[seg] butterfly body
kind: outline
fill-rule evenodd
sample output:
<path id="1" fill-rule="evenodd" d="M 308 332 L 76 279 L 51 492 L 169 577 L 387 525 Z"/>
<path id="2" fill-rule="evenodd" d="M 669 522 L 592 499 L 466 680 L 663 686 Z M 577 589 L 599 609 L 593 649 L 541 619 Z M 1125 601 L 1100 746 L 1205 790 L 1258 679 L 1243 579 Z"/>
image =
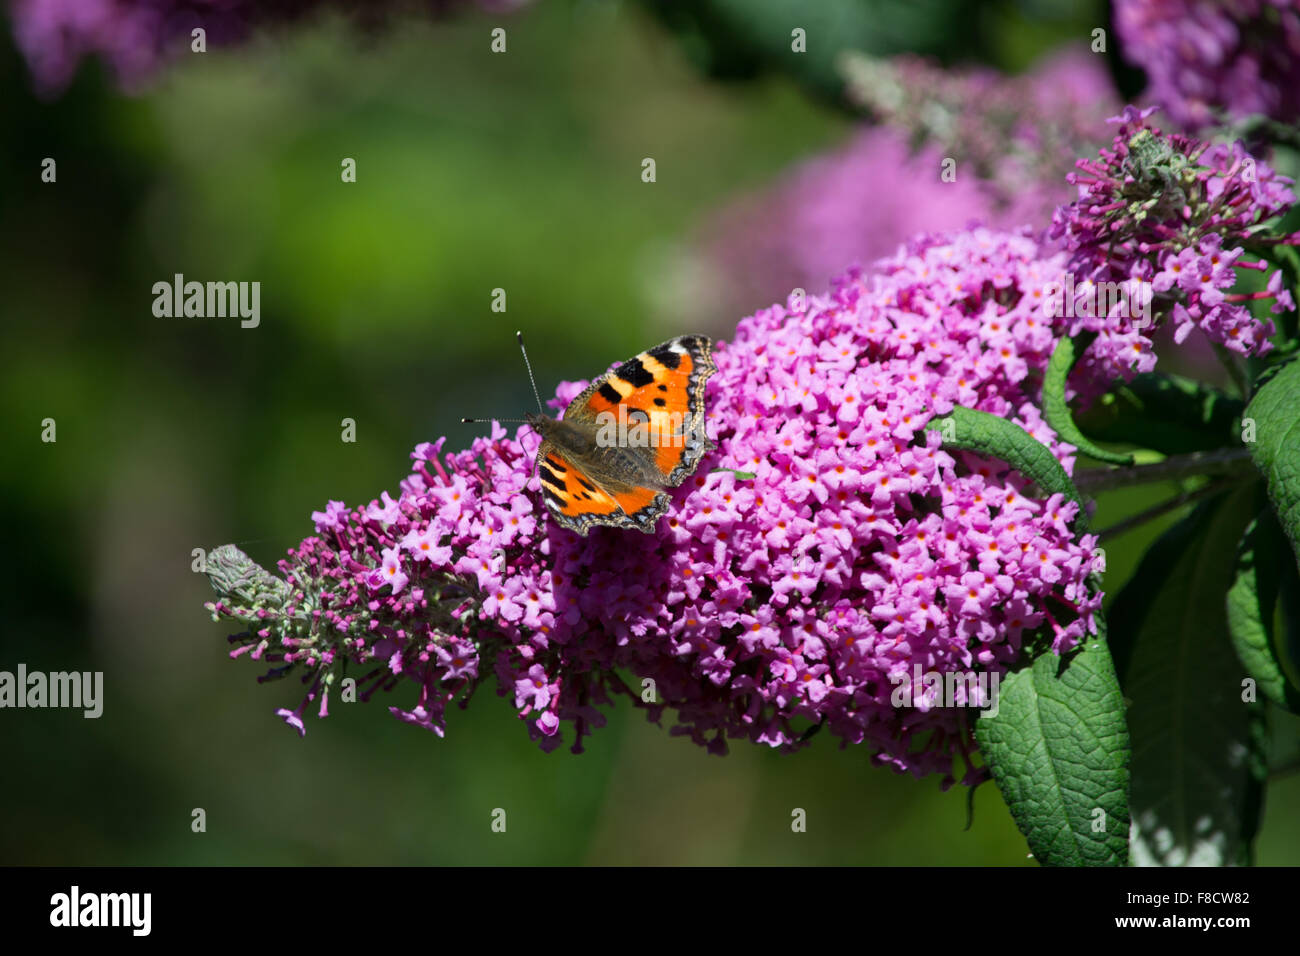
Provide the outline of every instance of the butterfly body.
<path id="1" fill-rule="evenodd" d="M 647 457 L 634 454 L 629 450 L 615 445 L 601 446 L 596 439 L 596 431 L 565 419 L 556 419 L 540 415 L 529 415 L 525 420 L 548 441 L 568 460 L 582 463 L 586 478 L 609 490 L 624 490 L 640 486 L 661 489 L 668 487 L 664 477 Z"/>
<path id="2" fill-rule="evenodd" d="M 650 534 L 671 502 L 666 490 L 681 484 L 713 446 L 704 433 L 705 385 L 715 370 L 709 339 L 701 335 L 681 336 L 631 358 L 595 381 L 569 404 L 560 420 L 534 414 L 525 419 L 543 438 L 537 453 L 536 470 L 544 501 L 555 522 L 584 536 L 594 525 L 633 528 Z"/>

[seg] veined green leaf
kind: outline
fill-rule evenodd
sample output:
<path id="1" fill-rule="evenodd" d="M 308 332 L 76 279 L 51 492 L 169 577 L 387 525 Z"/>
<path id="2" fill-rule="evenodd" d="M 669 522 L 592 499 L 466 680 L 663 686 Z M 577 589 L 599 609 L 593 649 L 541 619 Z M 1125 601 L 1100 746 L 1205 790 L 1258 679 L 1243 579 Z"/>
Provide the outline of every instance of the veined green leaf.
<path id="1" fill-rule="evenodd" d="M 1050 359 L 1044 376 L 1042 406 L 1044 420 L 1055 430 L 1061 439 L 1073 445 L 1081 452 L 1099 461 L 1126 466 L 1133 464 L 1133 455 L 1112 452 L 1099 446 L 1084 435 L 1075 422 L 1065 396 L 1066 385 L 1069 374 L 1087 345 L 1083 342 L 1077 350 L 1075 341 L 1064 335 L 1058 342 Z M 1095 337 L 1090 335 L 1088 341 Z"/>
<path id="2" fill-rule="evenodd" d="M 1243 414 L 1243 429 L 1249 435 L 1248 429 L 1253 425 L 1255 441 L 1248 443 L 1252 459 L 1266 479 L 1269 497 L 1276 517 L 1291 544 L 1293 557 L 1300 554 L 1300 361 L 1292 361 L 1283 367 L 1260 388 Z"/>
<path id="3" fill-rule="evenodd" d="M 1130 747 L 1121 692 L 1105 639 L 1103 623 L 1101 635 L 1062 657 L 1047 652 L 1002 678 L 996 716 L 976 717 L 975 735 L 990 771 L 1036 859 L 1045 866 L 1123 866 L 1128 864 Z"/>
<path id="4" fill-rule="evenodd" d="M 1255 680 L 1260 691 L 1276 705 L 1300 714 L 1300 690 L 1284 669 L 1286 628 L 1276 628 L 1276 610 L 1281 576 L 1286 571 L 1292 569 L 1291 578 L 1295 577 L 1288 545 L 1270 509 L 1266 507 L 1247 528 L 1237 548 L 1235 578 L 1227 594 L 1227 615 L 1230 635 L 1235 652 L 1247 674 Z"/>
<path id="5" fill-rule="evenodd" d="M 929 430 L 939 430 L 945 449 L 963 449 L 1004 460 L 1036 484 L 1047 494 L 1061 494 L 1080 505 L 1079 520 L 1083 520 L 1083 502 L 1076 487 L 1063 467 L 1050 450 L 1015 423 L 982 411 L 968 409 L 958 406 L 948 415 L 930 421 L 925 427 Z"/>

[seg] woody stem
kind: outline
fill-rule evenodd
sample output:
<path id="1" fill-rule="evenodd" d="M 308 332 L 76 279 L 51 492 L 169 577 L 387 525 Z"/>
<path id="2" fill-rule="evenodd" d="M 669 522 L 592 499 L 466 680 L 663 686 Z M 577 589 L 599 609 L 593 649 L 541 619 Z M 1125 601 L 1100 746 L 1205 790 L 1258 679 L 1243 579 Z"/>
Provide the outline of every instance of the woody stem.
<path id="1" fill-rule="evenodd" d="M 1158 518 L 1185 505 L 1223 491 L 1235 484 L 1229 479 L 1211 482 L 1197 490 L 1183 493 L 1127 518 L 1099 531 L 1098 535 L 1099 541 L 1106 541 Z"/>
<path id="2" fill-rule="evenodd" d="M 1248 448 L 1243 447 L 1228 448 L 1170 456 L 1159 462 L 1120 468 L 1082 470 L 1073 476 L 1074 483 L 1081 493 L 1092 495 L 1101 492 L 1140 484 L 1214 475 L 1242 479 L 1255 473 Z"/>

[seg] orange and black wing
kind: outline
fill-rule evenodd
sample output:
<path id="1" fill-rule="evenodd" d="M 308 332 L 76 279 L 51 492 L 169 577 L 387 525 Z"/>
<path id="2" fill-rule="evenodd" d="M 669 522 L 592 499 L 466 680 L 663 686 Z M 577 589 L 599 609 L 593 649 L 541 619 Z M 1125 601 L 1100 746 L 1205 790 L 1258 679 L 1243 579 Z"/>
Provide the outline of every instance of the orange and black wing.
<path id="1" fill-rule="evenodd" d="M 652 445 L 647 449 L 666 486 L 677 486 L 691 474 L 704 454 L 713 447 L 705 434 L 705 390 L 708 379 L 716 370 L 711 354 L 711 340 L 701 335 L 686 335 L 675 338 L 635 356 L 595 381 L 567 407 L 564 419 L 595 422 L 603 415 L 618 416 L 621 405 L 630 423 L 643 423 L 652 439 Z"/>
<path id="2" fill-rule="evenodd" d="M 592 526 L 600 525 L 634 529 L 653 534 L 658 517 L 666 511 L 669 501 L 667 494 L 652 488 L 635 488 L 620 492 L 608 491 L 587 475 L 550 441 L 543 441 L 538 450 L 536 467 L 544 502 L 554 518 L 561 526 L 585 535 Z"/>

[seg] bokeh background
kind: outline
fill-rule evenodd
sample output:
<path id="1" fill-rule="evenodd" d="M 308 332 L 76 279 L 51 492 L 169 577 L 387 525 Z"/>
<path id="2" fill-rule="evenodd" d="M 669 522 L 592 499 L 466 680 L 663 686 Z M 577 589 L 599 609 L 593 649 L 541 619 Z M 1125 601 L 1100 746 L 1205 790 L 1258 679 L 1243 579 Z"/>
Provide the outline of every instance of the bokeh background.
<path id="1" fill-rule="evenodd" d="M 8 29 L 0 30 L 0 451 L 5 533 L 0 555 L 0 668 L 104 671 L 104 716 L 49 710 L 0 711 L 0 864 L 1034 864 L 994 786 L 979 788 L 967 830 L 967 794 L 872 767 L 866 754 L 823 737 L 793 756 L 741 744 L 719 759 L 620 706 L 580 754 L 539 752 L 505 701 L 482 692 L 441 739 L 391 719 L 380 696 L 367 706 L 338 704 L 301 739 L 272 713 L 298 701 L 297 685 L 258 685 L 256 664 L 227 660 L 226 628 L 206 615 L 207 579 L 191 570 L 191 551 L 233 541 L 266 566 L 313 529 L 309 515 L 331 498 L 361 504 L 397 487 L 413 445 L 445 434 L 456 448 L 474 434 L 461 415 L 519 415 L 532 401 L 512 332 L 525 329 L 543 393 L 682 331 L 725 335 L 743 314 L 789 294 L 778 269 L 768 289 L 726 255 L 711 255 L 719 229 L 783 232 L 781 216 L 735 215 L 781 190 L 809 163 L 852 147 L 863 121 L 842 103 L 832 55 L 842 47 L 884 55 L 908 51 L 1016 74 L 1109 21 L 1105 3 L 1036 0 L 827 3 L 805 11 L 775 2 L 631 3 L 542 1 L 507 14 L 475 6 L 408 14 L 362 29 L 337 14 L 316 14 L 202 55 L 184 52 L 129 93 L 92 57 L 62 92 L 38 91 Z M 261 281 L 261 327 L 243 330 L 235 319 L 155 319 L 151 286 L 179 272 L 191 278 Z M 1272 784 L 1256 852 L 1262 864 L 1300 863 L 1300 774 Z M 1108 548 L 1107 592 L 1118 591 L 1146 544 L 1178 514 L 1119 538 Z M 1105 526 L 1169 494 L 1157 488 L 1103 497 L 1097 523 Z M 809 56 L 791 67 L 788 28 L 763 29 L 763 15 L 809 29 Z M 1098 66 L 1120 100 L 1141 82 L 1110 56 Z M 872 170 L 864 169 L 852 201 L 873 205 Z M 507 28 L 508 53 L 490 53 L 489 30 Z M 40 161 L 57 158 L 57 184 L 40 182 Z M 342 158 L 357 159 L 358 183 L 340 182 Z M 808 811 L 807 833 L 790 832 L 793 807 Z M 507 834 L 489 829 L 495 807 L 508 810 Z M 341 419 L 356 419 L 357 442 L 340 442 Z M 57 443 L 40 441 L 42 419 L 57 420 Z M 641 160 L 656 159 L 657 183 L 641 182 Z M 191 810 L 206 810 L 207 833 L 191 833 Z M 508 312 L 489 310 L 496 287 L 507 289 Z"/>

